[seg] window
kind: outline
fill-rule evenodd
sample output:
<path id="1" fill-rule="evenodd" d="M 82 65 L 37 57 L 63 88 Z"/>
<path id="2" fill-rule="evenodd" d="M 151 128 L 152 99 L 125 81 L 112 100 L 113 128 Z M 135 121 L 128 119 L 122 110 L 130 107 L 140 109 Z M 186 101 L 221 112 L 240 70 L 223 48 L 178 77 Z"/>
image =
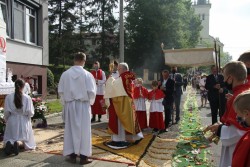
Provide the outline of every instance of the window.
<path id="1" fill-rule="evenodd" d="M 8 21 L 7 16 L 7 11 L 6 0 L 0 0 L 0 13 L 1 11 L 0 16 L 1 18 L 3 15 L 3 19 L 6 25 L 6 32 L 8 36 L 9 34 L 8 24 L 7 19 Z"/>
<path id="2" fill-rule="evenodd" d="M 202 20 L 205 20 L 205 14 L 202 14 Z"/>
<path id="3" fill-rule="evenodd" d="M 24 5 L 16 1 L 14 3 L 14 38 L 17 39 L 25 41 L 24 30 L 24 20 L 25 22 L 24 13 Z"/>
<path id="4" fill-rule="evenodd" d="M 36 15 L 36 10 L 18 1 L 15 1 L 14 4 L 14 38 L 17 39 L 22 40 L 28 43 L 36 43 L 36 32 L 37 34 L 36 27 L 37 22 Z"/>
<path id="5" fill-rule="evenodd" d="M 26 7 L 26 41 L 28 42 L 35 43 L 36 29 L 36 15 L 35 10 L 32 9 L 28 7 Z"/>

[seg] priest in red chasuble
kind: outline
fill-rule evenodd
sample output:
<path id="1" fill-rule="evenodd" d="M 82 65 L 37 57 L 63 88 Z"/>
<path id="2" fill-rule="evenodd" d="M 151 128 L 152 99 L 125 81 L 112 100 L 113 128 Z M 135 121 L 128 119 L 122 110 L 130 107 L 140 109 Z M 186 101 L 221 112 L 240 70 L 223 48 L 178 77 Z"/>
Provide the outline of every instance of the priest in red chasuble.
<path id="1" fill-rule="evenodd" d="M 128 67 L 127 63 L 120 63 L 118 66 L 118 71 L 120 75 L 116 80 L 111 75 L 106 83 L 105 92 L 104 96 L 106 105 L 109 107 L 109 116 L 108 131 L 111 135 L 111 141 L 106 143 L 107 146 L 114 149 L 119 149 L 128 147 L 131 143 L 138 144 L 143 137 L 138 121 L 135 110 L 133 102 L 133 91 L 134 87 L 133 82 L 135 79 L 135 75 L 129 71 L 129 67 Z"/>
<path id="2" fill-rule="evenodd" d="M 93 70 L 91 70 L 91 74 L 94 76 L 96 83 L 97 89 L 95 101 L 93 105 L 91 107 L 92 113 L 92 117 L 91 122 L 95 122 L 96 120 L 96 115 L 98 115 L 98 122 L 101 122 L 101 116 L 105 114 L 106 114 L 106 110 L 102 106 L 104 103 L 104 99 L 103 99 L 105 84 L 106 80 L 106 76 L 104 72 L 100 68 L 100 64 L 97 60 L 93 65 Z"/>

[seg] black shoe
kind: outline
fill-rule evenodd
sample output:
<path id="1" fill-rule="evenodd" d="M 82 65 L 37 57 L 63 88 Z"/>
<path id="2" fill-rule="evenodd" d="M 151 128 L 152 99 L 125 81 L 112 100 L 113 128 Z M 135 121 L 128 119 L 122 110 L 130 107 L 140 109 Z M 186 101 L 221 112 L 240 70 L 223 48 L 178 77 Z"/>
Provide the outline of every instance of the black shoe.
<path id="1" fill-rule="evenodd" d="M 91 120 L 91 122 L 95 122 L 96 121 L 93 117 Z"/>
<path id="2" fill-rule="evenodd" d="M 130 143 L 125 141 L 120 141 L 122 142 L 117 142 L 117 146 L 120 147 L 127 147 L 131 144 Z"/>
<path id="3" fill-rule="evenodd" d="M 5 153 L 7 156 L 11 154 L 12 152 L 12 147 L 13 147 L 10 141 L 9 140 L 6 144 L 5 149 L 4 148 Z"/>
<path id="4" fill-rule="evenodd" d="M 73 153 L 68 156 L 71 157 L 67 160 L 71 163 L 75 163 L 74 164 L 76 163 L 76 159 L 77 155 L 74 153 Z"/>
<path id="5" fill-rule="evenodd" d="M 106 145 L 113 146 L 117 146 L 117 142 L 114 141 L 110 141 L 106 143 Z"/>
<path id="6" fill-rule="evenodd" d="M 101 119 L 98 119 L 98 122 L 101 122 Z"/>
<path id="7" fill-rule="evenodd" d="M 14 142 L 13 151 L 15 155 L 18 155 L 19 153 L 19 145 L 17 141 Z"/>
<path id="8" fill-rule="evenodd" d="M 109 147 L 115 149 L 119 149 L 126 148 L 131 144 L 129 142 L 123 141 L 109 141 L 111 142 L 106 142 L 105 145 Z"/>
<path id="9" fill-rule="evenodd" d="M 93 161 L 88 160 L 88 157 L 84 155 L 80 154 L 80 165 L 85 165 L 90 163 Z"/>
<path id="10" fill-rule="evenodd" d="M 135 141 L 134 144 L 135 145 L 139 144 L 140 142 L 143 138 L 140 139 Z"/>

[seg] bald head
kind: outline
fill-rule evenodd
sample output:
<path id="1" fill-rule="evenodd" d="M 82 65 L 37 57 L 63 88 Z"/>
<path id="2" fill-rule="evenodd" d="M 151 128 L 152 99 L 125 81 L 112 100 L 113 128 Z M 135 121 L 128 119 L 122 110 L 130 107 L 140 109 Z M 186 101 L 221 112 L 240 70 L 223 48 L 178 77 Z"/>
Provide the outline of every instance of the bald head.
<path id="1" fill-rule="evenodd" d="M 118 71 L 120 75 L 125 72 L 130 70 L 129 69 L 129 68 L 127 63 L 123 62 L 121 63 L 119 63 L 118 67 Z"/>

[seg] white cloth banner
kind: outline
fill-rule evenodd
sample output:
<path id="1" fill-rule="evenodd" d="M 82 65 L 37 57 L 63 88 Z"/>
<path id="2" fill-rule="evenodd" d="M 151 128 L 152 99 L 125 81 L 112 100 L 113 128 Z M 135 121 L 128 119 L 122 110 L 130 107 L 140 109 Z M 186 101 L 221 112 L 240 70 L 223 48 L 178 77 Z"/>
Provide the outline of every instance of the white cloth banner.
<path id="1" fill-rule="evenodd" d="M 215 64 L 215 60 L 216 60 L 213 48 L 194 48 L 190 49 L 181 49 L 167 50 L 163 50 L 165 58 L 165 63 L 166 65 L 175 66 L 190 67 L 205 66 Z"/>

